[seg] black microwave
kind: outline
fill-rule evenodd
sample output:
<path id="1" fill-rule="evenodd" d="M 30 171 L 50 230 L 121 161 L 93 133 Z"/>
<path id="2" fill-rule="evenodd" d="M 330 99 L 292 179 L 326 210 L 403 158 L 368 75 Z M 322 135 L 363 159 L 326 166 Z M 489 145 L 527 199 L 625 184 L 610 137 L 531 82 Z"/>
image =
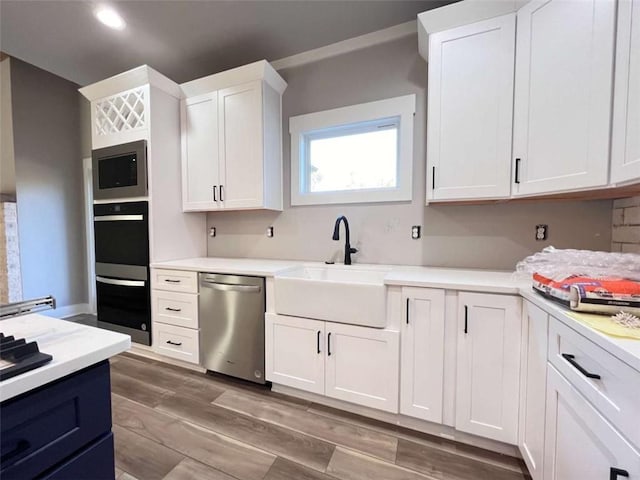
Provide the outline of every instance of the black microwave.
<path id="1" fill-rule="evenodd" d="M 93 195 L 95 200 L 110 199 L 121 199 L 139 197 L 146 197 L 148 193 L 147 178 L 147 147 L 145 139 L 133 142 L 92 150 L 93 188 Z"/>

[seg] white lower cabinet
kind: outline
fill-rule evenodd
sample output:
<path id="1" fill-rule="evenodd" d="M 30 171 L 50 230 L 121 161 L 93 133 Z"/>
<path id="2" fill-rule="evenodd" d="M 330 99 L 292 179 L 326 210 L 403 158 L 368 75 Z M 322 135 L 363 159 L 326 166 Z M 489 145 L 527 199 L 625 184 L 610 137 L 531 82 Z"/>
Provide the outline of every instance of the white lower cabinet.
<path id="1" fill-rule="evenodd" d="M 548 376 L 544 474 L 544 480 L 599 480 L 604 479 L 619 480 L 640 478 L 640 455 L 553 366 L 549 365 Z M 628 419 L 633 422 L 638 419 Z"/>
<path id="2" fill-rule="evenodd" d="M 445 320 L 445 290 L 422 288 L 403 288 L 403 324 L 401 334 L 401 369 L 400 392 L 400 413 L 436 423 L 442 423 L 443 417 L 444 342 Z"/>
<path id="3" fill-rule="evenodd" d="M 265 363 L 267 380 L 280 384 L 319 394 L 324 394 L 325 386 L 325 359 L 324 354 L 325 322 L 314 320 L 270 314 L 266 314 L 265 350 L 266 354 Z"/>
<path id="4" fill-rule="evenodd" d="M 521 298 L 516 296 L 461 292 L 458 297 L 458 346 L 456 396 L 456 413 L 455 428 L 465 432 L 515 445 L 517 441 L 519 397 L 521 330 Z"/>
<path id="5" fill-rule="evenodd" d="M 548 337 L 549 315 L 541 309 L 526 301 L 523 321 L 524 335 L 521 371 L 520 412 L 518 435 L 518 444 L 522 456 L 533 480 L 541 480 L 543 471 L 544 443 L 544 424 L 542 420 L 545 416 Z"/>
<path id="6" fill-rule="evenodd" d="M 399 333 L 387 330 L 332 323 L 326 323 L 326 333 L 325 394 L 330 397 L 378 409 L 398 413 L 399 357 Z"/>
<path id="7" fill-rule="evenodd" d="M 396 413 L 398 412 L 399 359 L 399 332 L 342 324 L 266 313 L 266 379 L 275 383 L 369 407 Z"/>

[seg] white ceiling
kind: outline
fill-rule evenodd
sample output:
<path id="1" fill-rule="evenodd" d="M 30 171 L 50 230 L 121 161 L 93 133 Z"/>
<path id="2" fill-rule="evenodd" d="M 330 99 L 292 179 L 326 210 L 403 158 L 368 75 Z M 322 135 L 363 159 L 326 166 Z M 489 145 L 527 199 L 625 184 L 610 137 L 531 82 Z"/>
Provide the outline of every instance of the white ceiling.
<path id="1" fill-rule="evenodd" d="M 452 0 L 296 0 L 228 1 L 212 0 L 147 0 L 110 2 L 126 20 L 127 28 L 123 31 L 110 30 L 96 21 L 92 12 L 99 3 L 93 1 L 29 0 L 0 0 L 0 49 L 9 54 L 82 85 L 92 83 L 145 63 L 180 83 L 264 58 L 271 61 L 415 19 L 417 13 L 452 2 Z"/>

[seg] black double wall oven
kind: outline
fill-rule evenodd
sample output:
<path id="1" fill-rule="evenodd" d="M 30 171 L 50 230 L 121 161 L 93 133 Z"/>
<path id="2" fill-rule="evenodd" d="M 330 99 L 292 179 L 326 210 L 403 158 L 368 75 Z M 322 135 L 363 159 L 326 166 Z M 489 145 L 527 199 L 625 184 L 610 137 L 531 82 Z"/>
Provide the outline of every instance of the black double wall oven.
<path id="1" fill-rule="evenodd" d="M 146 167 L 145 150 L 141 149 L 140 143 L 136 142 L 130 146 L 135 146 L 137 150 L 120 146 L 93 151 L 94 175 L 94 194 L 96 199 L 120 197 L 120 200 L 112 203 L 94 203 L 94 219 L 96 274 L 97 318 L 99 327 L 127 334 L 137 343 L 151 345 L 151 320 L 149 254 L 149 214 L 148 201 L 128 201 L 127 194 L 133 194 L 131 181 L 115 181 L 119 176 L 127 179 L 144 177 L 144 191 L 139 187 L 136 193 L 146 195 Z M 111 185 L 109 193 L 104 191 L 107 181 L 100 182 L 95 176 L 105 175 L 106 171 Z M 138 163 L 145 165 L 145 172 L 132 174 Z M 120 187 L 125 190 L 121 196 L 117 192 Z M 106 162 L 113 162 L 109 167 L 102 162 Z"/>

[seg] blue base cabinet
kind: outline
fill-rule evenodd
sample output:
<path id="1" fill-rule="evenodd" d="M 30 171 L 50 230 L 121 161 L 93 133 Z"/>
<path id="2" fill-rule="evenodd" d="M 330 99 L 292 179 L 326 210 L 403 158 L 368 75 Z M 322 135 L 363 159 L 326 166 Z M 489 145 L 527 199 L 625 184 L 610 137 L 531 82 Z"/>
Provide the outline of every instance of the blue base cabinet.
<path id="1" fill-rule="evenodd" d="M 108 360 L 95 365 L 0 404 L 0 477 L 4 480 L 24 480 L 33 478 L 87 480 L 113 480 L 115 475 L 113 437 L 111 431 L 111 403 L 110 372 Z"/>

